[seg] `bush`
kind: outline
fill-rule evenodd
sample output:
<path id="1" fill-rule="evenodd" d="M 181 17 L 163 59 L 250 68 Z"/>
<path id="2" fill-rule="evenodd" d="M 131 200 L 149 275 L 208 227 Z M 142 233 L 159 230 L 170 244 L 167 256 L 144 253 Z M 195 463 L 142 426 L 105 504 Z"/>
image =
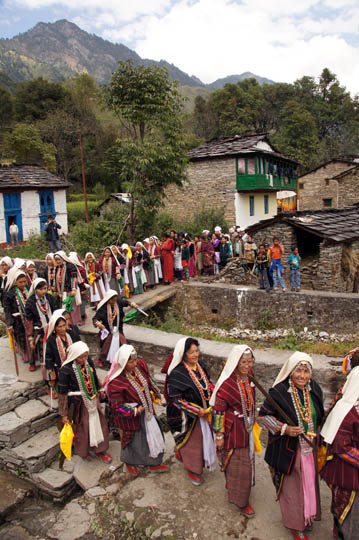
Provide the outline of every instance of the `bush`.
<path id="1" fill-rule="evenodd" d="M 44 259 L 49 250 L 48 249 L 48 244 L 45 237 L 37 234 L 32 234 L 29 238 L 26 243 L 26 245 L 19 246 L 18 248 L 8 248 L 0 251 L 0 257 L 9 256 L 13 258 L 17 257 L 27 259 Z M 60 239 L 61 242 L 61 236 Z"/>
<path id="2" fill-rule="evenodd" d="M 188 233 L 192 236 L 201 234 L 204 229 L 210 230 L 212 232 L 214 231 L 214 227 L 218 225 L 222 227 L 223 232 L 228 232 L 228 224 L 225 218 L 224 212 L 224 208 L 212 209 L 207 209 L 203 208 L 194 216 L 192 220 L 176 219 L 170 214 L 167 212 L 162 212 L 157 215 L 154 226 L 155 234 L 160 237 L 163 233 L 173 229 L 179 232 L 184 232 Z"/>
<path id="3" fill-rule="evenodd" d="M 85 222 L 86 218 L 85 217 L 85 205 L 82 194 L 82 200 L 78 201 L 70 202 L 67 203 L 68 223 L 69 228 L 82 221 Z M 92 219 L 95 214 L 98 207 L 100 203 L 99 201 L 88 201 L 88 207 L 89 219 Z"/>
<path id="4" fill-rule="evenodd" d="M 80 201 L 84 202 L 84 195 L 81 191 L 81 193 L 70 193 L 68 196 L 68 203 L 71 202 Z M 94 193 L 87 193 L 87 197 L 88 201 L 99 201 L 99 205 L 102 201 L 100 197 L 99 197 Z"/>

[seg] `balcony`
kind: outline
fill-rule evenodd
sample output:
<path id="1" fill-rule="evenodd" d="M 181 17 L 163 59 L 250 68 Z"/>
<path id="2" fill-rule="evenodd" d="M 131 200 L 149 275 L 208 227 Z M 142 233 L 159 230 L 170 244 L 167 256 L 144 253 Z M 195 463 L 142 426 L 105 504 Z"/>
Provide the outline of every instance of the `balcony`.
<path id="1" fill-rule="evenodd" d="M 239 191 L 245 191 L 264 190 L 268 191 L 289 190 L 297 191 L 297 178 L 290 178 L 284 177 L 272 176 L 272 180 L 270 180 L 269 176 L 265 174 L 237 174 L 236 183 L 236 189 Z"/>

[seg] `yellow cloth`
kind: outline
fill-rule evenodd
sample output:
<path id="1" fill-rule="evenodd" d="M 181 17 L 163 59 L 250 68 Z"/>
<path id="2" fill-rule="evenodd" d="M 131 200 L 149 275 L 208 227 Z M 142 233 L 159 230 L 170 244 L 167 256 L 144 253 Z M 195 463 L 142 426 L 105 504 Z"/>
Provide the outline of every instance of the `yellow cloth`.
<path id="1" fill-rule="evenodd" d="M 67 460 L 71 460 L 72 446 L 74 435 L 72 427 L 68 422 L 67 424 L 65 424 L 60 433 L 60 448 L 63 453 L 67 459 Z"/>
<path id="2" fill-rule="evenodd" d="M 255 453 L 261 453 L 262 449 L 260 438 L 261 428 L 257 422 L 255 422 L 253 427 L 254 443 L 254 447 Z"/>
<path id="3" fill-rule="evenodd" d="M 90 272 L 88 276 L 88 279 L 89 285 L 92 285 L 96 279 L 95 273 L 94 272 Z"/>
<path id="4" fill-rule="evenodd" d="M 10 332 L 8 332 L 9 346 L 11 350 L 14 350 L 14 343 L 12 335 Z"/>
<path id="5" fill-rule="evenodd" d="M 317 458 L 318 469 L 318 473 L 320 472 L 324 465 L 326 461 L 327 455 L 327 449 L 325 445 L 320 445 L 318 449 Z"/>
<path id="6" fill-rule="evenodd" d="M 125 288 L 125 297 L 128 298 L 130 297 L 130 290 L 127 284 L 126 284 L 124 288 Z"/>

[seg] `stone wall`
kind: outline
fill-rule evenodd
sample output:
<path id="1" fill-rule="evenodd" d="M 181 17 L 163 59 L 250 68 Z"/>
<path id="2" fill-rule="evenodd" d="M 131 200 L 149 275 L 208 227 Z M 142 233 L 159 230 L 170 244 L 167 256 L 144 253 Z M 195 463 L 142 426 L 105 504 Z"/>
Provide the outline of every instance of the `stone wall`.
<path id="1" fill-rule="evenodd" d="M 321 209 L 324 207 L 323 198 L 332 198 L 332 208 L 340 208 L 349 204 L 352 204 L 355 200 L 359 200 L 358 195 L 358 189 L 359 183 L 356 184 L 356 190 L 348 189 L 350 183 L 350 179 L 344 181 L 344 177 L 340 182 L 331 178 L 337 175 L 352 167 L 349 163 L 333 161 L 306 175 L 298 179 L 298 185 L 303 184 L 303 189 L 298 188 L 298 210 L 302 211 L 306 210 Z M 326 179 L 329 179 L 329 185 L 326 185 Z M 348 202 L 350 196 L 356 196 Z M 347 197 L 347 191 L 349 194 Z"/>
<path id="2" fill-rule="evenodd" d="M 317 329 L 330 332 L 351 333 L 357 331 L 359 316 L 358 294 L 304 291 L 299 294 L 290 292 L 268 293 L 260 290 L 226 284 L 210 284 L 190 282 L 177 294 L 176 307 L 180 310 L 182 318 L 189 323 L 205 323 L 236 326 L 242 328 L 257 328 L 259 324 L 270 324 L 278 328 L 289 328 L 302 329 L 306 327 L 311 330 Z"/>
<path id="3" fill-rule="evenodd" d="M 173 185 L 169 186 L 166 191 L 165 210 L 171 214 L 177 219 L 192 219 L 202 208 L 209 209 L 218 209 L 223 207 L 225 211 L 225 216 L 229 224 L 235 224 L 235 218 L 236 163 L 234 158 L 227 158 L 225 159 L 213 159 L 209 161 L 197 161 L 189 165 L 187 173 L 188 177 L 188 181 L 183 188 Z"/>
<path id="4" fill-rule="evenodd" d="M 344 291 L 341 267 L 343 244 L 326 243 L 328 241 L 323 241 L 320 245 L 320 249 L 319 264 L 317 270 L 317 274 L 313 282 L 314 288 L 317 290 L 329 290 L 341 292 L 345 292 Z"/>
<path id="5" fill-rule="evenodd" d="M 338 180 L 339 197 L 338 198 L 338 207 L 340 208 L 351 205 L 359 201 L 359 166 L 357 168 L 344 176 Z"/>
<path id="6" fill-rule="evenodd" d="M 286 223 L 276 223 L 273 225 L 267 227 L 256 232 L 253 236 L 255 242 L 257 246 L 262 243 L 267 242 L 271 248 L 273 244 L 273 238 L 278 237 L 281 243 L 284 245 L 285 251 L 283 258 L 284 265 L 286 265 L 288 260 L 288 256 L 290 255 L 292 246 L 297 246 L 297 240 L 295 228 L 290 225 Z"/>

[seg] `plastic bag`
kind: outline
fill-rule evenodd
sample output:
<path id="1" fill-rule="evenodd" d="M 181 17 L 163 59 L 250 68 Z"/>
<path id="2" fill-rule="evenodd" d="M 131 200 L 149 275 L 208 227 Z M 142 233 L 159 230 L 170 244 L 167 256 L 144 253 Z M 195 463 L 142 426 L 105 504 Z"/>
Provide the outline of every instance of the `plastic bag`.
<path id="1" fill-rule="evenodd" d="M 63 453 L 67 459 L 67 460 L 71 461 L 72 450 L 72 446 L 74 435 L 72 427 L 68 422 L 67 424 L 65 424 L 60 433 L 60 448 Z"/>
<path id="2" fill-rule="evenodd" d="M 257 422 L 255 422 L 253 427 L 254 443 L 254 447 L 255 453 L 261 453 L 262 449 L 260 438 L 261 428 Z"/>

